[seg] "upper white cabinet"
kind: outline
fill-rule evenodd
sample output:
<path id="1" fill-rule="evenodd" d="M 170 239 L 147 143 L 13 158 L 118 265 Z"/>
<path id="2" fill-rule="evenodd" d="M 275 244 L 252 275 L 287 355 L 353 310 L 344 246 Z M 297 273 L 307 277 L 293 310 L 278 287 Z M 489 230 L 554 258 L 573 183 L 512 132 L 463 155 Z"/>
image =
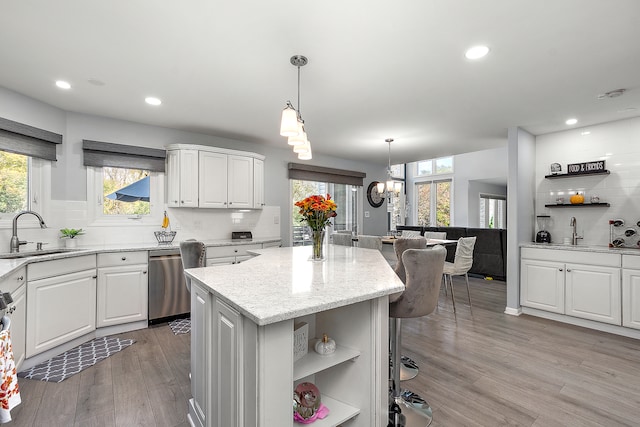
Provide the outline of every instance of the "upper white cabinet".
<path id="1" fill-rule="evenodd" d="M 241 209 L 261 209 L 264 205 L 264 156 L 253 153 L 212 147 L 178 144 L 168 146 L 167 157 L 167 194 L 168 206 L 175 207 L 224 208 Z"/>
<path id="2" fill-rule="evenodd" d="M 198 207 L 198 167 L 199 155 L 198 150 L 183 149 L 185 150 L 169 150 L 167 154 L 167 204 L 171 207 Z"/>

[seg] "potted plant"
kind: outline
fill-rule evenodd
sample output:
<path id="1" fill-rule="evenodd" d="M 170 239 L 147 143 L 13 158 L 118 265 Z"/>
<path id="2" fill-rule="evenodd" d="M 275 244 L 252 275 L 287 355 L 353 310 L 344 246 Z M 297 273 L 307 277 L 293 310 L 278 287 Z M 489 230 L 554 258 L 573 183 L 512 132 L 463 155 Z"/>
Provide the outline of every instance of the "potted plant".
<path id="1" fill-rule="evenodd" d="M 72 248 L 77 247 L 77 240 L 75 240 L 75 237 L 84 233 L 82 229 L 65 228 L 60 230 L 61 235 L 60 238 L 66 239 L 65 243 L 65 247 Z"/>

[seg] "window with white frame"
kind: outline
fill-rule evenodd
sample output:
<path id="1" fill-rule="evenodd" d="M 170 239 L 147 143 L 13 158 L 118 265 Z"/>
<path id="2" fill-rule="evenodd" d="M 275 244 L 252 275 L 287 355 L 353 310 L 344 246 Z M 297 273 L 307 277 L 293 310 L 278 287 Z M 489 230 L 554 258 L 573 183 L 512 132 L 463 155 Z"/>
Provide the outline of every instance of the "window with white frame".
<path id="1" fill-rule="evenodd" d="M 416 176 L 427 176 L 434 175 L 453 174 L 453 156 L 448 157 L 438 158 L 434 159 L 424 160 L 416 162 Z"/>
<path id="2" fill-rule="evenodd" d="M 480 194 L 480 228 L 491 228 L 506 229 L 506 197 L 499 195 Z"/>
<path id="3" fill-rule="evenodd" d="M 415 183 L 415 205 L 417 213 L 417 224 L 423 226 L 449 226 L 451 223 L 451 212 L 452 182 L 451 178 L 443 180 L 423 181 Z"/>

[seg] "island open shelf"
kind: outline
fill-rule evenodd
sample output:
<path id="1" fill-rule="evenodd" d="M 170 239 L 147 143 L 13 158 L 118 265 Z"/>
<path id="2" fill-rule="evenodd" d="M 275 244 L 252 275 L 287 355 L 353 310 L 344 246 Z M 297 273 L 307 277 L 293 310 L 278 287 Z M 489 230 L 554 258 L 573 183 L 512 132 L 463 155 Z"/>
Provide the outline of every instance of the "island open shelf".
<path id="1" fill-rule="evenodd" d="M 354 407 L 332 398 L 326 395 L 322 395 L 322 403 L 331 411 L 325 419 L 317 420 L 312 423 L 313 427 L 336 427 L 359 414 L 360 410 Z M 294 422 L 294 426 L 302 426 L 307 424 L 297 423 Z"/>
<path id="2" fill-rule="evenodd" d="M 294 381 L 298 380 L 352 359 L 357 358 L 360 354 L 359 350 L 349 348 L 341 346 L 337 346 L 336 350 L 333 354 L 327 355 L 321 355 L 315 352 L 310 344 L 308 353 L 294 364 Z"/>

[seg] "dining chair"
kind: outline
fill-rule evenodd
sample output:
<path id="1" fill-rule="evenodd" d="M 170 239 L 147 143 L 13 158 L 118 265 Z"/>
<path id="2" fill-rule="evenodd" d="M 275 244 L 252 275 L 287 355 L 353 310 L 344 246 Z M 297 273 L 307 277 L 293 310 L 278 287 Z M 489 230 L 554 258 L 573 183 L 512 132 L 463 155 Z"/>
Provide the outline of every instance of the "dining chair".
<path id="1" fill-rule="evenodd" d="M 471 309 L 471 303 L 468 276 L 468 272 L 471 268 L 473 263 L 473 252 L 476 241 L 476 237 L 460 237 L 458 241 L 455 254 L 454 262 L 445 262 L 443 275 L 445 286 L 445 292 L 447 287 L 447 279 L 451 290 L 454 315 L 456 311 L 454 291 L 452 279 L 453 276 L 464 276 L 465 278 L 468 296 L 470 311 Z"/>
<path id="2" fill-rule="evenodd" d="M 401 238 L 419 238 L 423 237 L 421 234 L 421 232 L 416 230 L 402 230 Z"/>
<path id="3" fill-rule="evenodd" d="M 333 233 L 332 236 L 332 241 L 334 245 L 351 246 L 352 246 L 352 236 L 349 232 L 349 234 L 343 233 Z"/>
<path id="4" fill-rule="evenodd" d="M 433 239 L 446 240 L 446 232 L 425 231 L 423 236 L 427 239 Z"/>
<path id="5" fill-rule="evenodd" d="M 357 235 L 357 247 L 362 248 L 375 249 L 381 251 L 382 249 L 382 236 L 361 235 Z"/>

